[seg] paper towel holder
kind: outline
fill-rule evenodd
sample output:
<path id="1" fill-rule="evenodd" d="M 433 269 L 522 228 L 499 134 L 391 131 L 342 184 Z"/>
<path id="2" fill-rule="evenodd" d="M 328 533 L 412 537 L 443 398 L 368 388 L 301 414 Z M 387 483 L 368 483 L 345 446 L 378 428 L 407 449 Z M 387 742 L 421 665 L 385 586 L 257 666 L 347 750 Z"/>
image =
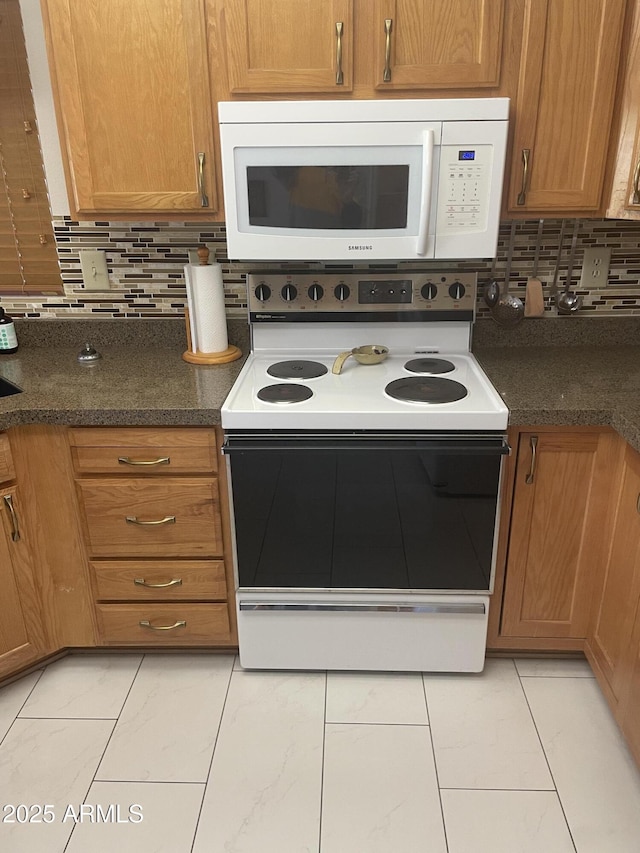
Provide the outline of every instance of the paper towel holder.
<path id="1" fill-rule="evenodd" d="M 236 360 L 242 356 L 241 350 L 237 346 L 230 345 L 224 350 L 217 352 L 203 352 L 199 350 L 192 351 L 191 328 L 189 317 L 189 309 L 185 306 L 185 315 L 187 342 L 187 349 L 182 356 L 184 360 L 190 363 L 198 365 L 215 364 L 221 364 L 231 362 Z M 209 254 L 209 249 L 204 245 L 198 247 L 197 252 L 200 266 L 208 265 Z"/>

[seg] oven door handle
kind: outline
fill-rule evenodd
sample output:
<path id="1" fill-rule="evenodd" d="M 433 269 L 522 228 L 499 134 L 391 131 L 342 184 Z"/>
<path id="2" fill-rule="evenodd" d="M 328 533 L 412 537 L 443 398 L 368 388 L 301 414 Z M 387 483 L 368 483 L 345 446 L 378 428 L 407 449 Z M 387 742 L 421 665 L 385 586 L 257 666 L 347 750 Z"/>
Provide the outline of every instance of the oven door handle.
<path id="1" fill-rule="evenodd" d="M 473 614 L 484 615 L 486 611 L 485 602 L 438 602 L 414 604 L 389 604 L 361 603 L 337 604 L 326 602 L 291 603 L 256 601 L 241 601 L 238 608 L 242 611 L 286 611 L 290 612 L 309 611 L 334 612 L 382 612 L 436 614 Z"/>
<path id="2" fill-rule="evenodd" d="M 221 449 L 223 454 L 230 455 L 236 452 L 281 452 L 302 451 L 306 452 L 325 451 L 357 451 L 386 450 L 396 452 L 417 452 L 454 453 L 458 455 L 491 456 L 509 455 L 511 451 L 508 441 L 504 438 L 484 442 L 480 441 L 472 442 L 461 440 L 457 441 L 433 440 L 379 439 L 360 440 L 356 439 L 342 439 L 332 440 L 322 436 L 312 438 L 290 440 L 286 439 L 248 439 L 226 438 Z"/>

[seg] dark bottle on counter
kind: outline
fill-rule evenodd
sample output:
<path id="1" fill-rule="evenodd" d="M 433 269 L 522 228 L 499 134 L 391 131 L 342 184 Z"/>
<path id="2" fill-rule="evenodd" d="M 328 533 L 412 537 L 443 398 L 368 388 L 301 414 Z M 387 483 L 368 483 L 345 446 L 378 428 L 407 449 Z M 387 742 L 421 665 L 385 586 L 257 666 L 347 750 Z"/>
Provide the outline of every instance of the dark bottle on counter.
<path id="1" fill-rule="evenodd" d="M 4 309 L 0 306 L 0 355 L 14 353 L 18 350 L 18 342 L 14 323 L 11 317 L 7 315 Z"/>

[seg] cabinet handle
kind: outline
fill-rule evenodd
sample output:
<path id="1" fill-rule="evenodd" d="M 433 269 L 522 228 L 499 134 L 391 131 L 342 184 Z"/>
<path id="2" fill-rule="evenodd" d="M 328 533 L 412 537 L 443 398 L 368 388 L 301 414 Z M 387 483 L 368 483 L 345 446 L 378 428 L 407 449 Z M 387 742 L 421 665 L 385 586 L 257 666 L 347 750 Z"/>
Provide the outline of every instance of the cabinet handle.
<path id="1" fill-rule="evenodd" d="M 9 512 L 11 523 L 11 537 L 13 542 L 19 541 L 21 538 L 17 513 L 13 505 L 13 500 L 12 495 L 4 495 L 3 500 Z"/>
<path id="2" fill-rule="evenodd" d="M 126 523 L 139 525 L 142 526 L 154 526 L 166 524 L 176 524 L 176 516 L 167 516 L 161 519 L 155 520 L 144 521 L 132 516 L 126 516 Z"/>
<path id="3" fill-rule="evenodd" d="M 637 509 L 637 511 L 640 515 L 640 492 L 638 495 L 636 507 Z"/>
<path id="4" fill-rule="evenodd" d="M 640 155 L 639 157 L 634 171 L 633 182 L 633 187 L 632 204 L 636 205 L 640 204 Z"/>
<path id="5" fill-rule="evenodd" d="M 205 191 L 204 169 L 205 157 L 205 152 L 198 152 L 198 183 L 201 200 L 201 207 L 209 207 L 209 201 Z"/>
<path id="6" fill-rule="evenodd" d="M 126 456 L 117 457 L 120 464 L 125 464 L 135 466 L 152 466 L 157 465 L 170 464 L 170 457 L 158 457 L 157 459 L 149 460 L 135 460 Z"/>
<path id="7" fill-rule="evenodd" d="M 342 66 L 342 46 L 343 26 L 343 22 L 336 22 L 335 26 L 336 30 L 336 85 L 343 85 L 344 82 Z"/>
<path id="8" fill-rule="evenodd" d="M 383 73 L 383 82 L 391 82 L 391 69 L 390 65 L 391 51 L 391 41 L 392 19 L 385 19 L 384 25 L 385 35 L 385 61 Z"/>
<path id="9" fill-rule="evenodd" d="M 529 165 L 530 149 L 522 149 L 523 170 L 522 185 L 517 200 L 517 205 L 521 206 L 525 204 L 527 190 Z"/>
<path id="10" fill-rule="evenodd" d="M 135 578 L 133 584 L 148 588 L 156 589 L 165 588 L 182 585 L 182 579 L 177 579 L 175 578 L 167 582 L 161 583 L 152 583 L 148 582 L 143 578 Z"/>
<path id="11" fill-rule="evenodd" d="M 163 626 L 155 626 L 151 624 L 148 620 L 143 620 L 139 621 L 140 628 L 141 627 L 156 631 L 168 631 L 173 630 L 180 627 L 186 627 L 186 620 L 180 620 L 176 621 L 173 625 Z"/>
<path id="12" fill-rule="evenodd" d="M 530 440 L 531 452 L 532 453 L 530 470 L 525 480 L 526 484 L 529 485 L 533 484 L 534 480 L 535 471 L 536 465 L 536 456 L 537 450 L 538 436 L 531 436 Z"/>

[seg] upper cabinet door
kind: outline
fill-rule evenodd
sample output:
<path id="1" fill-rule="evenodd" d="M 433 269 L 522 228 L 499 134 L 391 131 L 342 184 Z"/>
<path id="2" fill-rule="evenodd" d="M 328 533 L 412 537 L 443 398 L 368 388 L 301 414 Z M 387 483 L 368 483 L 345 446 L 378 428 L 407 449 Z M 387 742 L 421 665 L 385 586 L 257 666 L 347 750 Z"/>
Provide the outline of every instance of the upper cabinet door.
<path id="1" fill-rule="evenodd" d="M 374 82 L 376 89 L 438 89 L 488 87 L 497 86 L 499 79 L 504 4 L 501 0 L 376 0 L 376 33 Z"/>
<path id="2" fill-rule="evenodd" d="M 254 93 L 338 93 L 352 91 L 353 23 L 353 0 L 224 0 L 224 27 L 221 37 L 225 42 L 229 90 L 231 94 Z"/>
<path id="3" fill-rule="evenodd" d="M 596 214 L 601 206 L 605 166 L 615 94 L 626 0 L 526 0 L 522 50 L 508 207 L 509 212 L 535 213 L 556 212 Z"/>
<path id="4" fill-rule="evenodd" d="M 58 109 L 59 125 L 68 167 L 69 192 L 77 213 L 122 211 L 203 212 L 211 218 L 217 207 L 217 196 L 214 184 L 213 107 L 209 81 L 205 11 L 201 0 L 46 0 L 45 16 L 48 20 L 48 45 Z"/>

